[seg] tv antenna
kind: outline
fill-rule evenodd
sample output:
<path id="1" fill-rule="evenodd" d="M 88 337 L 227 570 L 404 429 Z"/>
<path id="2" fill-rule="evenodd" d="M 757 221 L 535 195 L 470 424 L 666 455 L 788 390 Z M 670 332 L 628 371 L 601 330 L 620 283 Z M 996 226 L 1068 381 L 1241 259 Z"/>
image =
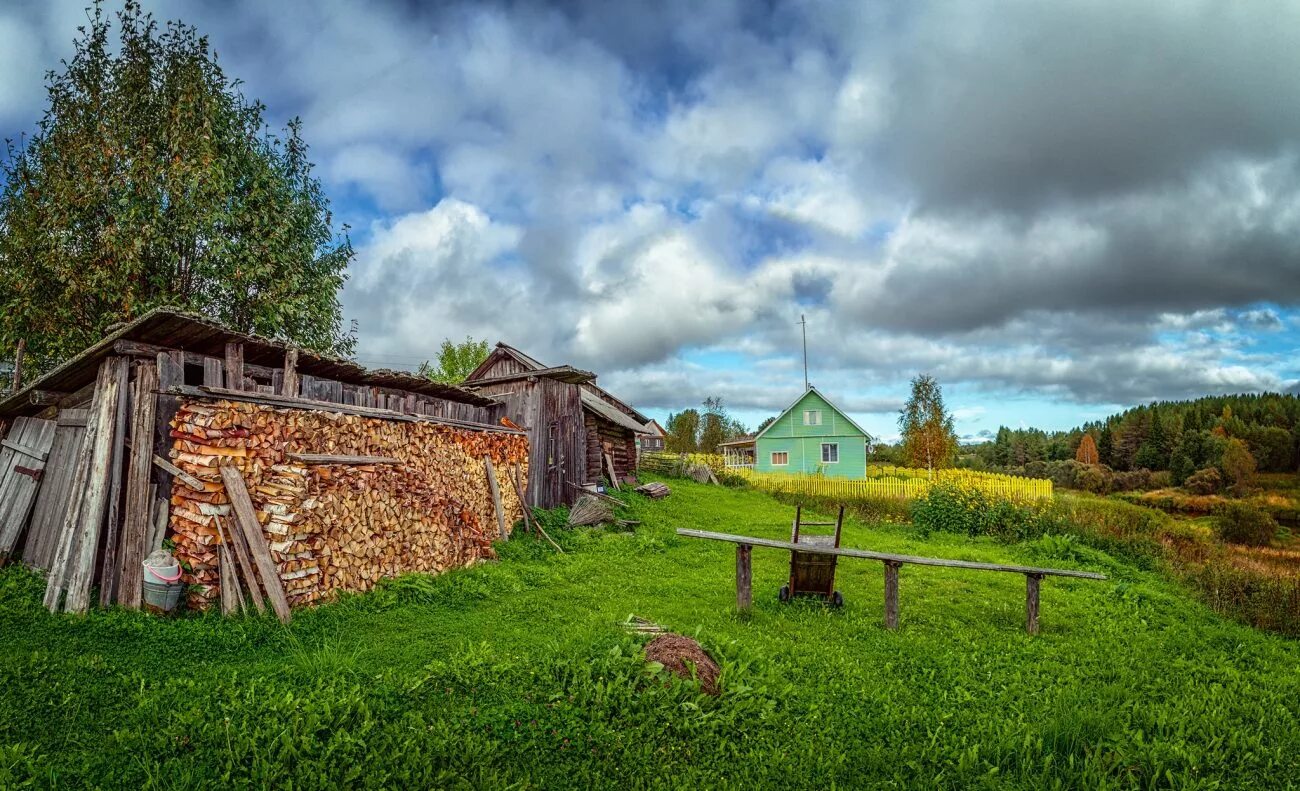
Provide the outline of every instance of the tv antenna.
<path id="1" fill-rule="evenodd" d="M 802 332 L 803 346 L 803 367 L 804 371 L 805 393 L 809 388 L 808 374 L 807 351 L 806 328 L 806 318 L 802 313 L 800 323 Z"/>

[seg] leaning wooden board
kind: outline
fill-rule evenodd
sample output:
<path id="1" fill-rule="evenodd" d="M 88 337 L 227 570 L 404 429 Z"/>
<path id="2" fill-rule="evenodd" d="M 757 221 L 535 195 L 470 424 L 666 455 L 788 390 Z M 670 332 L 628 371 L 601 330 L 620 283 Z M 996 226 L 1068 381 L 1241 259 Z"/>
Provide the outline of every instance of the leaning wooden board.
<path id="1" fill-rule="evenodd" d="M 56 428 L 54 421 L 20 417 L 14 421 L 4 444 L 0 446 L 0 564 L 5 563 L 26 529 L 48 460 Z"/>
<path id="2" fill-rule="evenodd" d="M 77 457 L 85 430 L 85 423 L 89 409 L 61 411 L 57 423 L 53 444 L 47 461 L 41 487 L 34 508 L 22 553 L 23 562 L 30 568 L 46 570 L 50 567 L 58 529 L 71 497 L 71 481 L 74 470 L 74 461 Z"/>

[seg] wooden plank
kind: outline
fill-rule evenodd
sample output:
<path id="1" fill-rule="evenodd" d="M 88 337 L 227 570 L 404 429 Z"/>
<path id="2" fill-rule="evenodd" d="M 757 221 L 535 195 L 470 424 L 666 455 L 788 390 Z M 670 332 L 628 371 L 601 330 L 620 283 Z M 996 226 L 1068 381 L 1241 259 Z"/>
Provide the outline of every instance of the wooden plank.
<path id="1" fill-rule="evenodd" d="M 75 472 L 74 468 L 84 433 L 84 419 L 81 426 L 56 425 L 54 440 L 32 516 L 26 543 L 22 552 L 24 563 L 34 569 L 49 570 L 59 537 L 59 530 L 64 516 L 69 507 L 70 485 Z"/>
<path id="2" fill-rule="evenodd" d="M 508 539 L 505 523 L 504 513 L 497 478 L 490 456 L 485 455 L 484 460 L 487 479 L 497 521 L 500 539 L 504 541 Z"/>
<path id="3" fill-rule="evenodd" d="M 169 461 L 154 453 L 151 460 L 153 465 L 165 471 L 178 479 L 189 488 L 195 491 L 204 491 L 205 488 L 202 481 L 177 467 Z"/>
<path id="4" fill-rule="evenodd" d="M 153 438 L 153 452 L 157 457 L 165 459 L 173 444 L 170 434 L 170 424 L 179 407 L 180 399 L 165 393 L 170 387 L 184 384 L 184 355 L 177 351 L 160 350 L 155 356 L 158 375 L 158 395 L 155 410 L 155 430 Z M 174 475 L 164 467 L 156 467 L 153 472 L 153 478 L 163 499 L 167 499 L 172 489 Z"/>
<path id="5" fill-rule="evenodd" d="M 157 484 L 152 484 L 151 489 L 151 498 L 154 503 L 154 509 L 153 526 L 148 543 L 146 545 L 146 555 L 161 548 L 166 535 L 166 529 L 168 525 L 170 508 L 168 500 L 157 496 Z"/>
<path id="6" fill-rule="evenodd" d="M 219 579 L 221 611 L 224 617 L 238 612 L 241 595 L 239 591 L 233 564 L 228 547 L 223 543 L 218 546 Z"/>
<path id="7" fill-rule="evenodd" d="M 242 531 L 272 607 L 281 622 L 288 623 L 292 617 L 284 590 L 264 534 L 255 514 L 254 508 L 241 475 L 235 467 L 227 464 L 220 467 L 228 498 L 233 506 L 238 528 Z"/>
<path id="8" fill-rule="evenodd" d="M 4 565 L 26 531 L 34 504 L 43 485 L 47 458 L 54 439 L 56 427 L 53 421 L 22 417 L 15 420 L 10 432 L 15 444 L 25 449 L 21 455 L 12 448 L 0 452 L 0 565 Z"/>
<path id="9" fill-rule="evenodd" d="M 892 554 L 844 548 L 800 544 L 754 537 L 679 528 L 675 532 L 681 536 L 737 543 L 745 543 L 764 547 L 796 551 L 812 554 L 823 554 L 920 565 L 1027 574 L 1037 574 L 1099 580 L 1106 580 L 1106 576 L 1098 573 L 1082 571 L 1029 567 Z"/>
<path id="10" fill-rule="evenodd" d="M 56 419 L 56 423 L 58 427 L 72 427 L 83 428 L 87 425 L 87 421 L 89 410 L 83 409 L 65 409 L 60 411 Z"/>
<path id="11" fill-rule="evenodd" d="M 252 599 L 254 606 L 259 614 L 265 613 L 265 603 L 250 557 L 250 550 L 244 538 L 241 530 L 235 529 L 226 531 L 221 517 L 214 515 L 214 522 L 217 526 L 220 537 L 224 543 L 229 537 L 232 548 L 245 581 L 245 585 Z"/>
<path id="12" fill-rule="evenodd" d="M 494 425 L 434 416 L 408 415 L 392 410 L 369 407 L 355 406 L 303 397 L 291 398 L 280 395 L 234 391 L 224 388 L 177 385 L 166 388 L 168 394 L 207 399 L 221 399 L 288 408 L 303 409 L 356 415 L 400 422 L 417 422 L 421 421 L 461 427 L 474 430 L 526 435 L 525 431 Z M 304 392 L 309 377 L 303 376 Z"/>
<path id="13" fill-rule="evenodd" d="M 899 569 L 901 564 L 889 560 L 885 565 L 885 609 L 884 620 L 886 629 L 894 630 L 898 628 L 899 616 Z"/>
<path id="14" fill-rule="evenodd" d="M 221 387 L 224 381 L 224 366 L 222 360 L 214 357 L 204 357 L 203 362 L 203 385 L 210 386 Z"/>
<path id="15" fill-rule="evenodd" d="M 279 393 L 288 397 L 297 397 L 299 393 L 300 381 L 297 369 L 298 349 L 290 348 L 285 353 L 283 370 Z"/>
<path id="16" fill-rule="evenodd" d="M 118 395 L 116 414 L 110 448 L 110 466 L 107 513 L 104 526 L 105 537 L 103 558 L 100 568 L 100 603 L 102 607 L 109 607 L 115 600 L 120 569 L 120 548 L 121 504 L 124 448 L 130 405 L 130 361 L 124 358 L 122 364 L 118 366 L 116 387 Z"/>
<path id="17" fill-rule="evenodd" d="M 232 342 L 225 345 L 225 381 L 227 390 L 244 391 L 244 351 L 242 343 Z"/>
<path id="18" fill-rule="evenodd" d="M 286 456 L 291 459 L 305 464 L 314 465 L 320 464 L 363 465 L 402 464 L 403 460 L 393 457 L 316 454 L 287 453 Z"/>
<path id="19" fill-rule="evenodd" d="M 737 608 L 740 613 L 748 613 L 752 607 L 752 567 L 751 563 L 752 549 L 751 544 L 736 544 L 736 580 Z"/>
<path id="20" fill-rule="evenodd" d="M 1036 636 L 1039 632 L 1039 623 L 1040 585 L 1042 578 L 1042 574 L 1028 573 L 1026 577 L 1027 588 L 1026 597 L 1026 630 L 1028 634 Z"/>
<path id="21" fill-rule="evenodd" d="M 45 462 L 47 458 L 47 453 L 9 439 L 0 440 L 0 446 L 6 447 L 18 453 L 41 462 Z"/>
<path id="22" fill-rule="evenodd" d="M 142 603 L 143 560 L 152 549 L 148 545 L 154 525 L 154 495 L 157 486 L 151 484 L 152 462 L 152 445 L 157 399 L 154 394 L 158 379 L 156 363 L 151 361 L 137 367 L 131 422 L 131 446 L 125 494 L 125 511 L 120 554 L 118 602 L 128 609 L 139 609 Z"/>
<path id="23" fill-rule="evenodd" d="M 608 453 L 602 453 L 607 469 L 611 484 L 616 490 L 622 489 L 621 488 L 613 461 Z"/>

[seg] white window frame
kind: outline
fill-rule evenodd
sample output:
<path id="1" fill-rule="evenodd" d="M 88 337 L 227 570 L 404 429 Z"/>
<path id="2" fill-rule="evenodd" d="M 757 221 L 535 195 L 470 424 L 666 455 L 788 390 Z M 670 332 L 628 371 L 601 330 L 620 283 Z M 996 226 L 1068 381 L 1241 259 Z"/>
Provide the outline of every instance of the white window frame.
<path id="1" fill-rule="evenodd" d="M 789 462 L 789 451 L 772 451 L 770 457 L 772 466 L 788 466 Z M 779 462 L 775 459 L 779 455 L 784 456 L 786 460 Z"/>
<path id="2" fill-rule="evenodd" d="M 803 424 L 806 426 L 818 426 L 822 425 L 822 411 L 818 409 L 819 410 L 804 410 L 803 417 Z"/>
<path id="3" fill-rule="evenodd" d="M 835 464 L 839 463 L 839 442 L 833 443 L 821 443 L 822 464 Z M 834 448 L 834 454 L 835 458 L 832 461 L 827 459 L 827 448 Z"/>

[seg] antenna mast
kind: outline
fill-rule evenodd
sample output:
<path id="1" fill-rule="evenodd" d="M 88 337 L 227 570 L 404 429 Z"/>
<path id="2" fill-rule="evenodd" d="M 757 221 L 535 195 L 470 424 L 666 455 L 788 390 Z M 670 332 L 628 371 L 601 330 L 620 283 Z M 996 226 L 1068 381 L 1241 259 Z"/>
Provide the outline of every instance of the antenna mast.
<path id="1" fill-rule="evenodd" d="M 806 320 L 804 314 L 801 314 L 801 323 L 803 342 L 803 365 L 804 371 L 805 393 L 809 388 L 808 374 L 807 353 L 806 328 Z"/>

